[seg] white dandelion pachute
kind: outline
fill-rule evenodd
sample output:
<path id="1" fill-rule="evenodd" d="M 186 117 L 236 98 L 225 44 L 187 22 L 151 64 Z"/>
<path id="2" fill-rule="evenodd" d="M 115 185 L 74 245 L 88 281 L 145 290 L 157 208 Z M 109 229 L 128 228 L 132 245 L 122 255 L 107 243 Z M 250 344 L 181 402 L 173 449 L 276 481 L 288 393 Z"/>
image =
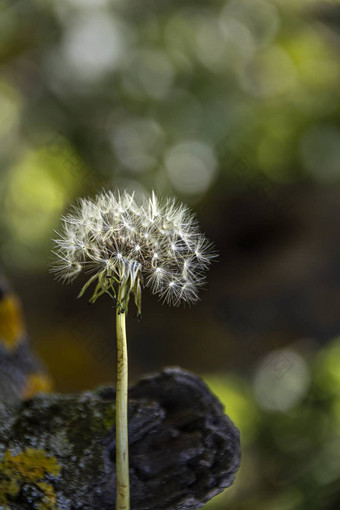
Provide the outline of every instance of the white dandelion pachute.
<path id="1" fill-rule="evenodd" d="M 215 255 L 212 245 L 200 231 L 197 220 L 189 208 L 173 199 L 159 200 L 154 193 L 143 201 L 141 205 L 137 205 L 133 195 L 126 192 L 114 195 L 110 190 L 96 196 L 93 200 L 81 199 L 71 212 L 64 217 L 61 231 L 55 241 L 55 262 L 52 269 L 61 280 L 72 281 L 83 271 L 93 274 L 81 291 L 81 296 L 92 282 L 98 282 L 91 300 L 93 302 L 104 293 L 108 293 L 116 297 L 116 285 L 120 285 L 124 290 L 120 305 L 125 308 L 130 292 L 134 293 L 136 303 L 140 313 L 141 301 L 141 289 L 143 285 L 159 296 L 163 301 L 176 306 L 183 302 L 191 303 L 197 301 L 199 288 L 205 281 L 204 274 Z"/>

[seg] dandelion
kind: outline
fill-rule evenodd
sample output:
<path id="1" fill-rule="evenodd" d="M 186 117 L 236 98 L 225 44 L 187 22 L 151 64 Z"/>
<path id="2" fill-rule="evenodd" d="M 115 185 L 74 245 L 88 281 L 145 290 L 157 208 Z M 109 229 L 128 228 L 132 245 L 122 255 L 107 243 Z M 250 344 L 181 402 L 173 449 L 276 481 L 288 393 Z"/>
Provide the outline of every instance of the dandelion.
<path id="1" fill-rule="evenodd" d="M 115 301 L 116 306 L 117 354 L 116 434 L 117 497 L 116 506 L 117 510 L 129 508 L 129 481 L 127 419 L 127 391 L 128 387 L 125 319 L 131 294 L 133 297 L 140 317 L 142 306 L 142 288 L 148 288 L 164 302 L 177 306 L 183 303 L 195 303 L 198 299 L 198 291 L 205 281 L 205 273 L 215 256 L 212 245 L 200 231 L 198 223 L 189 208 L 173 199 L 159 200 L 154 193 L 144 199 L 139 206 L 136 202 L 133 194 L 124 193 L 115 195 L 110 190 L 96 196 L 93 200 L 81 199 L 66 216 L 62 218 L 62 228 L 54 242 L 54 263 L 51 270 L 60 279 L 67 282 L 72 281 L 82 273 L 88 274 L 89 278 L 80 292 L 81 297 L 92 283 L 95 287 L 89 302 L 95 302 L 102 294 L 109 294 Z"/>

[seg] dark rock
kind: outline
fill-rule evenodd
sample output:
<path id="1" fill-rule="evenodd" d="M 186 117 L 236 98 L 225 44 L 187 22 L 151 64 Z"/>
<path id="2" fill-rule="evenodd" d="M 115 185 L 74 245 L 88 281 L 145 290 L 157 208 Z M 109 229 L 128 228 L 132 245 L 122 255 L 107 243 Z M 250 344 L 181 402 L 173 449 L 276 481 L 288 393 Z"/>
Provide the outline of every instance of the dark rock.
<path id="1" fill-rule="evenodd" d="M 8 504 L 12 510 L 39 508 L 66 510 L 85 509 L 115 509 L 115 388 L 101 388 L 96 391 L 67 395 L 49 394 L 37 396 L 14 407 L 3 406 L 0 411 L 0 504 Z M 240 449 L 239 432 L 224 413 L 222 406 L 199 377 L 175 367 L 143 379 L 130 390 L 129 413 L 131 507 L 135 510 L 182 510 L 197 509 L 214 496 L 232 484 L 240 462 Z"/>

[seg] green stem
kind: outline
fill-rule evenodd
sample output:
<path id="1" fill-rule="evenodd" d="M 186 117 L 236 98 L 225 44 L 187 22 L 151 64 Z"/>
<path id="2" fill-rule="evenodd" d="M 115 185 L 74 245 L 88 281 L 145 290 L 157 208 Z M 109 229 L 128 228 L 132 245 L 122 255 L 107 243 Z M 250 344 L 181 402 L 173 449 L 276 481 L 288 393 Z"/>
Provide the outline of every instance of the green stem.
<path id="1" fill-rule="evenodd" d="M 116 465 L 117 481 L 116 504 L 116 510 L 130 510 L 129 467 L 128 444 L 128 361 L 126 335 L 126 310 L 120 306 L 120 301 L 124 293 L 119 287 L 118 302 L 116 317 L 117 349 L 117 374 L 116 397 Z"/>

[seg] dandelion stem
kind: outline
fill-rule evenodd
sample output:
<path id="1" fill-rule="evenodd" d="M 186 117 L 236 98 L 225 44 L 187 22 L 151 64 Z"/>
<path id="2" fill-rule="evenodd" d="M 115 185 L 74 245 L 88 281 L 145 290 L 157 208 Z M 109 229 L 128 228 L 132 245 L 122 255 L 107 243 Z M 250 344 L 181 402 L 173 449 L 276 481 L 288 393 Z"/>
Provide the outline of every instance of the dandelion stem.
<path id="1" fill-rule="evenodd" d="M 129 470 L 128 437 L 128 361 L 126 335 L 126 310 L 120 306 L 122 294 L 124 294 L 124 288 L 119 287 L 116 317 L 117 351 L 117 374 L 116 397 L 116 471 L 117 477 L 116 500 L 116 510 L 130 510 Z"/>

